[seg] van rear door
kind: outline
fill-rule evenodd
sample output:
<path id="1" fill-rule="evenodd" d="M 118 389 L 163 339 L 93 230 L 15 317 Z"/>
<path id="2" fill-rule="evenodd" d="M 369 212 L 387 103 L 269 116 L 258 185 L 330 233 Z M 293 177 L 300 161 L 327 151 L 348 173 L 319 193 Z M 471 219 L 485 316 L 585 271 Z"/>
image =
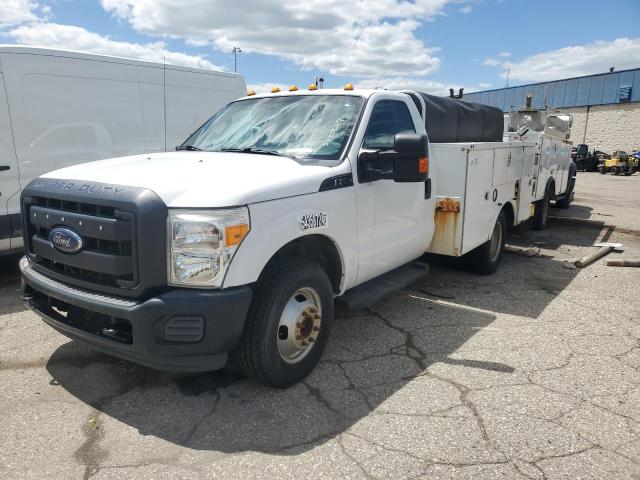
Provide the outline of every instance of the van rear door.
<path id="1" fill-rule="evenodd" d="M 13 138 L 12 127 L 10 119 L 3 74 L 0 69 L 0 252 L 21 247 L 21 229 L 19 195 L 20 190 L 19 173 Z"/>

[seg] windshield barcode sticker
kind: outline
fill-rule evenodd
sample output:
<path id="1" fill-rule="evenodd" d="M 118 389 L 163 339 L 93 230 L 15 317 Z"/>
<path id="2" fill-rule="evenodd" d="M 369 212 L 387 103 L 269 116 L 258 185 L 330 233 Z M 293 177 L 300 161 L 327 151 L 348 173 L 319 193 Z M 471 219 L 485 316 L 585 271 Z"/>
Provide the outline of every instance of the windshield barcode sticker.
<path id="1" fill-rule="evenodd" d="M 316 229 L 327 228 L 328 224 L 328 216 L 326 212 L 317 212 L 319 213 L 306 214 L 299 217 L 298 219 L 300 231 L 305 231 L 311 229 Z"/>

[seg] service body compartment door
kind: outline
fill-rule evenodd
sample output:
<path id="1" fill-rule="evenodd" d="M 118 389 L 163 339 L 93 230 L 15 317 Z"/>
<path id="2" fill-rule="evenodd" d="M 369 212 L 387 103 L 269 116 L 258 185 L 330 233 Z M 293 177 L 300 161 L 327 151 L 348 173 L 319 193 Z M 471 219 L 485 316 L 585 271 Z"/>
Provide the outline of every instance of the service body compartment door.
<path id="1" fill-rule="evenodd" d="M 12 129 L 10 119 L 3 74 L 0 70 L 0 251 L 18 247 L 22 244 L 16 240 L 12 243 L 11 239 L 20 237 L 21 233 L 19 194 L 20 190 L 19 171 L 14 147 Z"/>
<path id="2" fill-rule="evenodd" d="M 498 191 L 493 188 L 493 171 L 495 148 L 479 149 L 469 149 L 468 160 L 466 194 L 464 209 L 464 225 L 462 245 L 462 254 L 465 254 L 488 240 L 493 229 L 496 214 L 494 205 L 497 200 Z"/>
<path id="3" fill-rule="evenodd" d="M 468 147 L 446 144 L 432 144 L 430 148 L 430 174 L 435 201 L 434 224 L 434 233 L 427 250 L 430 253 L 454 256 L 462 256 L 463 212 L 467 167 Z"/>
<path id="4" fill-rule="evenodd" d="M 512 183 L 520 179 L 522 172 L 522 164 L 521 149 L 513 147 L 514 148 L 496 148 L 493 165 L 493 185 L 496 186 Z"/>
<path id="5" fill-rule="evenodd" d="M 519 197 L 517 203 L 517 217 L 516 222 L 519 223 L 528 220 L 531 215 L 531 205 L 535 198 L 535 182 L 537 170 L 535 150 L 532 146 L 518 147 L 521 151 L 522 159 L 522 175 L 519 187 Z"/>

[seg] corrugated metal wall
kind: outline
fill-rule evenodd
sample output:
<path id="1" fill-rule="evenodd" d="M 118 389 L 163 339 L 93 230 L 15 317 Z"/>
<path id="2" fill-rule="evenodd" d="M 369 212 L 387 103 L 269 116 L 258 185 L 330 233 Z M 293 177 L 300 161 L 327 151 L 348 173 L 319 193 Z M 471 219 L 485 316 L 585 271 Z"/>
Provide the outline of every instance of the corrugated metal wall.
<path id="1" fill-rule="evenodd" d="M 625 89 L 630 87 L 631 95 L 630 101 L 635 102 L 640 101 L 640 69 L 629 70 L 542 83 L 464 94 L 464 100 L 498 107 L 505 111 L 509 111 L 514 107 L 524 106 L 526 101 L 526 95 L 532 92 L 532 107 L 542 107 L 546 104 L 557 108 L 622 103 L 626 101 L 621 99 Z"/>

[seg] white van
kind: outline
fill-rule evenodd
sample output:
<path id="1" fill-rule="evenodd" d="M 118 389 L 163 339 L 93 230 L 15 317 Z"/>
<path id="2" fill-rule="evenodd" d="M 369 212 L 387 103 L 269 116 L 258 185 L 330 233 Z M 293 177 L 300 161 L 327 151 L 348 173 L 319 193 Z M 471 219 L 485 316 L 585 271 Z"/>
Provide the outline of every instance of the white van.
<path id="1" fill-rule="evenodd" d="M 22 224 L 20 218 L 20 193 L 22 187 L 43 173 L 78 163 L 145 152 L 159 152 L 173 149 L 223 106 L 246 94 L 244 78 L 236 74 L 67 51 L 17 46 L 0 46 L 0 255 L 22 249 Z"/>

